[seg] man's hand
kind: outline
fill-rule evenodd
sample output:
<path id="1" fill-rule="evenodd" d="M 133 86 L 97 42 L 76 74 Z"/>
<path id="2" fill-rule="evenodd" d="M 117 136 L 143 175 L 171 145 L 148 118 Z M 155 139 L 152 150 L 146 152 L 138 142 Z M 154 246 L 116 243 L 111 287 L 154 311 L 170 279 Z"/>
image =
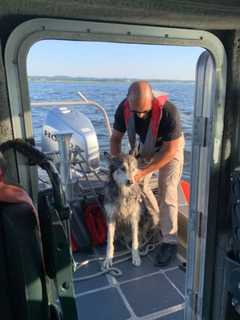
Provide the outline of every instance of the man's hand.
<path id="1" fill-rule="evenodd" d="M 133 178 L 133 182 L 135 183 L 139 183 L 145 176 L 146 175 L 144 171 L 145 170 L 138 169 L 136 173 Z"/>
<path id="2" fill-rule="evenodd" d="M 145 166 L 143 170 L 144 172 L 144 176 L 152 172 L 160 170 L 163 167 L 173 159 L 176 153 L 180 143 L 182 139 L 182 136 L 178 138 L 177 139 L 165 142 L 163 142 L 163 146 L 162 146 L 160 151 L 155 154 L 150 164 Z"/>

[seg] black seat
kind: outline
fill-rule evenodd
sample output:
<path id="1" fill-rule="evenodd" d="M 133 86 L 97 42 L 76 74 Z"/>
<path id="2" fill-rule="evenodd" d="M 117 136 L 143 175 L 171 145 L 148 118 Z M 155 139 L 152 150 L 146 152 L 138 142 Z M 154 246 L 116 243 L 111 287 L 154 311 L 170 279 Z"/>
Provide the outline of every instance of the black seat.
<path id="1" fill-rule="evenodd" d="M 14 319 L 35 320 L 42 319 L 40 320 L 48 319 L 48 304 L 45 278 L 43 270 L 43 265 L 37 231 L 36 221 L 32 209 L 29 205 L 24 203 L 20 204 L 6 203 L 0 202 L 0 281 L 1 285 L 0 294 L 0 305 L 1 319 L 7 320 Z"/>

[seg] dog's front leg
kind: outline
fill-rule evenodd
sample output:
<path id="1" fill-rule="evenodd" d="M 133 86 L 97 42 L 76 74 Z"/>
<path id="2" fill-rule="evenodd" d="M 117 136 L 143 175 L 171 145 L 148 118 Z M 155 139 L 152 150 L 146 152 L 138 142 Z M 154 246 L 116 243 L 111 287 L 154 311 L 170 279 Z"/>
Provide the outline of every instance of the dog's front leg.
<path id="1" fill-rule="evenodd" d="M 141 260 L 139 252 L 139 243 L 138 238 L 139 222 L 137 218 L 135 217 L 133 217 L 132 222 L 132 261 L 133 265 L 138 266 L 142 265 L 141 264 Z"/>
<path id="2" fill-rule="evenodd" d="M 103 263 L 103 265 L 104 269 L 108 269 L 112 266 L 112 262 L 114 253 L 114 241 L 115 229 L 116 223 L 114 222 L 112 222 L 108 224 L 108 231 L 107 248 L 106 257 Z"/>

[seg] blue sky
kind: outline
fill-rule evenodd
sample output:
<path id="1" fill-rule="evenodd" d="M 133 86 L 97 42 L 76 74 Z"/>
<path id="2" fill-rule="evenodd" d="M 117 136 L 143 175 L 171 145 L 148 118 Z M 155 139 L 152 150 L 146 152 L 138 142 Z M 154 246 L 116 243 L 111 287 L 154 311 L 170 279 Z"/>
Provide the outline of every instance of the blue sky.
<path id="1" fill-rule="evenodd" d="M 199 56 L 203 50 L 202 48 L 169 46 L 133 44 L 108 43 L 50 40 L 44 40 L 33 45 L 28 54 L 27 62 L 28 76 L 39 75 L 43 76 L 64 75 L 76 77 L 118 78 L 160 79 L 183 80 L 194 80 L 196 63 Z"/>

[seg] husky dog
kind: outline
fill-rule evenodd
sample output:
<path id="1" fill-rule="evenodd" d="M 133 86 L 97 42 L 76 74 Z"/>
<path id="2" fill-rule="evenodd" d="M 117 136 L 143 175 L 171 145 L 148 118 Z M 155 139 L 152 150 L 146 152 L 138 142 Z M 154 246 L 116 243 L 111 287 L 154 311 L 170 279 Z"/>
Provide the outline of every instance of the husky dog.
<path id="1" fill-rule="evenodd" d="M 140 266 L 141 262 L 139 252 L 138 231 L 140 218 L 142 210 L 141 201 L 141 189 L 139 185 L 133 182 L 133 178 L 138 166 L 138 162 L 134 155 L 123 155 L 121 159 L 113 158 L 108 154 L 108 159 L 110 163 L 110 175 L 109 180 L 105 187 L 104 202 L 105 213 L 108 227 L 107 252 L 103 267 L 107 269 L 112 266 L 112 261 L 114 253 L 114 239 L 116 223 L 118 222 L 122 223 L 130 223 L 132 231 L 132 263 L 136 266 Z"/>

